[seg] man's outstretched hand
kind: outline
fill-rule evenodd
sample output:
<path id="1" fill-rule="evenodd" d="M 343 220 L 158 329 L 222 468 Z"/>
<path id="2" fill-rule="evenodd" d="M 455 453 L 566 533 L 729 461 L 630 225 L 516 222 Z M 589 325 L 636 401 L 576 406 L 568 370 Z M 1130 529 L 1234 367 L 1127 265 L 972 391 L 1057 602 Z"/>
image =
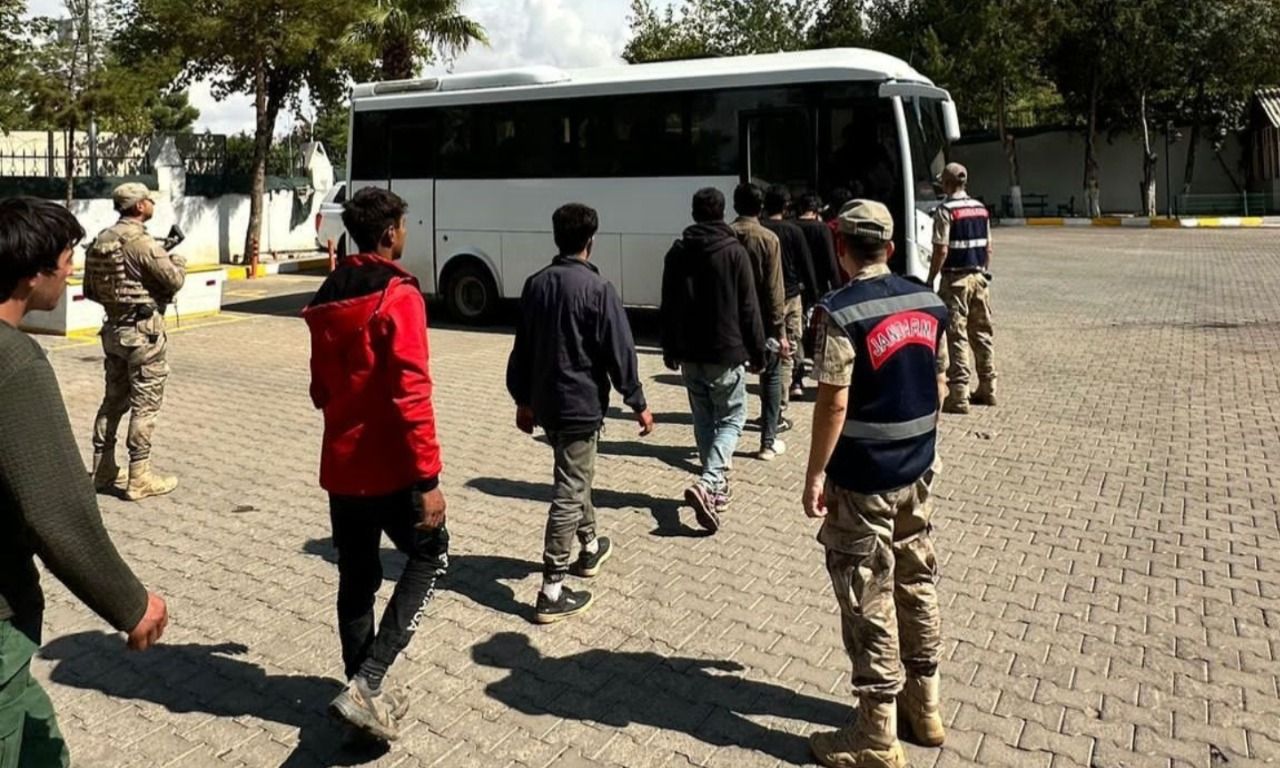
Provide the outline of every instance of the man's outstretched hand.
<path id="1" fill-rule="evenodd" d="M 133 629 L 128 633 L 127 644 L 131 650 L 139 651 L 146 650 L 156 644 L 160 639 L 168 623 L 167 607 L 165 601 L 157 594 L 149 592 L 148 597 L 147 607 L 143 617 Z"/>

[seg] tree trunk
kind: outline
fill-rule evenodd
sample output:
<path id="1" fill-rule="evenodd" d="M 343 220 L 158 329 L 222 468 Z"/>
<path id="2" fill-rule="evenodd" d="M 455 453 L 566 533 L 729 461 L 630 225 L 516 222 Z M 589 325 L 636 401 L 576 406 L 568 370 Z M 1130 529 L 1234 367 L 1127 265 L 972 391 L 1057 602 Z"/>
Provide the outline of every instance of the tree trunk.
<path id="1" fill-rule="evenodd" d="M 1007 127 L 1007 102 L 1003 82 L 999 92 L 999 99 L 997 119 L 997 129 L 1000 135 L 1008 167 L 1010 208 L 1011 215 L 1015 218 L 1023 218 L 1025 214 L 1023 206 L 1022 193 L 1020 182 L 1020 172 L 1016 149 L 1015 139 Z"/>
<path id="2" fill-rule="evenodd" d="M 1147 95 L 1144 90 L 1140 95 L 1140 118 L 1143 140 L 1143 162 L 1142 205 L 1143 215 L 1149 217 L 1157 216 L 1156 185 L 1156 169 L 1157 157 L 1153 151 L 1147 109 Z"/>
<path id="3" fill-rule="evenodd" d="M 410 79 L 414 76 L 415 71 L 412 40 L 393 34 L 385 37 L 381 55 L 382 80 L 401 80 Z"/>
<path id="4" fill-rule="evenodd" d="M 1198 110 L 1197 110 L 1189 137 L 1182 189 L 1182 195 L 1188 195 L 1192 188 L 1194 176 L 1197 151 L 1201 130 L 1201 118 Z"/>
<path id="5" fill-rule="evenodd" d="M 265 60 L 260 57 L 255 65 L 254 91 L 256 120 L 249 219 L 244 249 L 244 263 L 253 265 L 257 263 L 262 222 L 263 198 L 265 190 L 266 165 L 274 127 L 274 115 L 269 114 L 268 77 Z"/>
<path id="6" fill-rule="evenodd" d="M 67 206 L 71 205 L 74 198 L 75 156 L 75 126 L 74 122 L 66 132 L 65 157 L 65 180 L 64 201 Z"/>
<path id="7" fill-rule="evenodd" d="M 1086 140 L 1084 190 L 1087 203 L 1088 215 L 1094 218 L 1101 217 L 1100 200 L 1100 185 L 1098 175 L 1099 168 L 1096 156 L 1097 122 L 1098 118 L 1098 104 L 1100 92 L 1101 78 L 1097 63 L 1094 65 L 1089 102 L 1089 114 Z"/>

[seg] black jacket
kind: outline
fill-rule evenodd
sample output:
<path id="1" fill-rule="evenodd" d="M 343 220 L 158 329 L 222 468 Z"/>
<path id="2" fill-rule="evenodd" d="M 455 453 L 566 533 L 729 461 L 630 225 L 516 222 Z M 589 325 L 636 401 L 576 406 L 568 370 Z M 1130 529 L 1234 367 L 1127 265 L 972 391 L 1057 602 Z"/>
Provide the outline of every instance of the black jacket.
<path id="1" fill-rule="evenodd" d="M 794 221 L 769 219 L 761 217 L 761 224 L 776 234 L 780 240 L 781 248 L 785 294 L 788 299 L 801 295 L 805 304 L 813 304 L 821 296 L 816 292 L 817 280 L 808 243 L 801 229 Z"/>
<path id="2" fill-rule="evenodd" d="M 734 366 L 747 362 L 761 367 L 765 358 L 765 337 L 749 256 L 731 228 L 723 222 L 693 224 L 667 254 L 664 267 L 661 312 L 663 355 L 667 363 L 695 362 Z"/>
<path id="3" fill-rule="evenodd" d="M 595 431 L 601 426 L 609 404 L 610 382 L 624 396 L 624 402 L 638 414 L 647 407 L 639 375 L 634 339 L 617 290 L 588 262 L 571 256 L 557 256 L 551 264 L 528 278 L 523 289 L 515 342 L 507 369 L 507 388 L 517 404 L 532 407 L 537 424 L 549 431 Z"/>
<path id="4" fill-rule="evenodd" d="M 841 287 L 838 267 L 836 261 L 834 239 L 831 229 L 825 222 L 815 219 L 798 219 L 794 222 L 801 230 L 807 242 L 812 259 L 816 282 L 815 295 L 818 300 L 834 289 Z"/>

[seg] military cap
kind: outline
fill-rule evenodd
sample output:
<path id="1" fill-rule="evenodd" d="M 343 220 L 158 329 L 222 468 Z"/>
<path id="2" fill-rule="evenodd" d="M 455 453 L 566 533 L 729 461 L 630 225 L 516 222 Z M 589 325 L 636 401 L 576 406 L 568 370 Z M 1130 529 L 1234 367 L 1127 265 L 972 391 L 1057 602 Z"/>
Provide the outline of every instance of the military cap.
<path id="1" fill-rule="evenodd" d="M 941 179 L 943 183 L 951 182 L 963 185 L 967 182 L 967 169 L 960 163 L 953 162 L 946 165 L 943 170 L 941 175 Z"/>
<path id="2" fill-rule="evenodd" d="M 142 201 L 148 199 L 156 201 L 156 193 L 152 191 L 144 184 L 135 182 L 128 182 L 118 186 L 113 190 L 112 197 L 115 210 L 119 212 L 128 211 Z"/>
<path id="3" fill-rule="evenodd" d="M 854 199 L 845 204 L 838 217 L 838 227 L 841 234 L 871 240 L 886 242 L 892 240 L 894 228 L 892 216 L 886 206 L 879 202 L 868 200 Z"/>

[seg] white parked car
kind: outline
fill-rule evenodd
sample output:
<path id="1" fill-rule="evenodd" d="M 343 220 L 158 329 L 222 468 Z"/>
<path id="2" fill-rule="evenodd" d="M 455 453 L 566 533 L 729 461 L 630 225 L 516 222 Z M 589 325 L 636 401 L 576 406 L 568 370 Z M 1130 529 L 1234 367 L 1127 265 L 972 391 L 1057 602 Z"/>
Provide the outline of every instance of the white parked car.
<path id="1" fill-rule="evenodd" d="M 326 193 L 315 216 L 316 240 L 318 249 L 327 252 L 329 239 L 334 242 L 336 252 L 339 257 L 345 256 L 347 251 L 347 235 L 341 219 L 343 204 L 346 198 L 346 182 L 340 181 Z"/>

